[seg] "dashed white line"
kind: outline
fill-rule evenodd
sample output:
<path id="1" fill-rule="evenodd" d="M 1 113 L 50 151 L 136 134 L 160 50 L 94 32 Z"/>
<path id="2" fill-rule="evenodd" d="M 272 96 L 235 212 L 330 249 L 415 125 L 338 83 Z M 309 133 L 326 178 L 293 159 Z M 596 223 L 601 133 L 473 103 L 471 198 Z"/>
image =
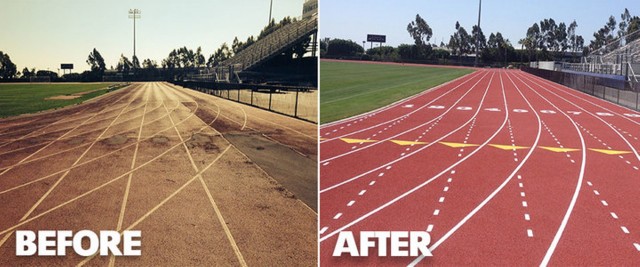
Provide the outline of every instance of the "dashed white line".
<path id="1" fill-rule="evenodd" d="M 435 216 L 439 215 L 440 211 L 439 209 L 435 209 L 433 215 Z"/>
<path id="2" fill-rule="evenodd" d="M 319 232 L 320 234 L 324 234 L 326 231 L 327 229 L 328 231 L 328 227 L 323 227 Z"/>
<path id="3" fill-rule="evenodd" d="M 372 181 L 368 184 L 371 186 L 375 184 L 376 182 L 377 181 Z"/>
<path id="4" fill-rule="evenodd" d="M 365 194 L 367 190 L 363 190 L 361 191 L 360 191 L 358 195 L 360 195 L 361 196 Z"/>
<path id="5" fill-rule="evenodd" d="M 381 173 L 377 176 L 380 177 L 384 176 L 384 173 Z"/>
<path id="6" fill-rule="evenodd" d="M 629 234 L 630 232 L 625 226 L 621 226 L 622 231 L 626 234 Z"/>
<path id="7" fill-rule="evenodd" d="M 527 207 L 528 205 L 526 201 L 522 201 L 522 205 L 523 207 Z"/>
<path id="8" fill-rule="evenodd" d="M 608 206 L 608 204 L 605 200 L 601 200 L 601 202 L 604 206 Z"/>
<path id="9" fill-rule="evenodd" d="M 524 214 L 524 217 L 526 221 L 530 221 L 530 219 L 531 219 L 529 214 Z"/>
<path id="10" fill-rule="evenodd" d="M 335 219 L 339 219 L 342 215 L 342 213 L 338 213 L 333 217 L 334 221 Z"/>
<path id="11" fill-rule="evenodd" d="M 612 212 L 610 212 L 611 216 L 615 219 L 618 219 L 618 217 L 616 213 Z"/>
<path id="12" fill-rule="evenodd" d="M 634 248 L 635 246 L 636 250 L 640 251 L 640 244 L 636 243 L 634 243 Z"/>
<path id="13" fill-rule="evenodd" d="M 445 199 L 445 197 L 440 197 L 439 200 L 440 203 L 443 203 Z"/>
<path id="14" fill-rule="evenodd" d="M 533 231 L 531 229 L 527 229 L 527 236 L 529 237 L 533 237 Z"/>
<path id="15" fill-rule="evenodd" d="M 447 192 L 449 189 L 448 185 L 447 187 L 446 185 L 443 190 L 445 192 Z"/>
<path id="16" fill-rule="evenodd" d="M 429 224 L 426 231 L 429 232 L 431 232 L 433 229 L 434 225 L 433 224 Z"/>

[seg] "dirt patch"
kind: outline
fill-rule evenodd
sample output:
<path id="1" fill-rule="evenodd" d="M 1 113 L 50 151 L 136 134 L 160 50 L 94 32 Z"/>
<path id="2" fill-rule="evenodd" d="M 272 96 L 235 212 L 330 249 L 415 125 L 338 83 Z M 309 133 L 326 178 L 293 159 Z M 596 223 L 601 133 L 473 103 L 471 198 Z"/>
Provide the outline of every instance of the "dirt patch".
<path id="1" fill-rule="evenodd" d="M 82 137 L 74 137 L 70 139 L 65 143 L 72 145 L 77 145 L 82 143 L 86 140 Z"/>
<path id="2" fill-rule="evenodd" d="M 169 138 L 164 136 L 153 136 L 155 137 L 151 138 L 151 142 L 157 144 L 164 144 L 168 142 L 169 140 Z"/>
<path id="3" fill-rule="evenodd" d="M 128 141 L 128 137 L 124 136 L 125 135 L 118 134 L 104 140 L 103 143 L 109 145 L 121 145 L 127 142 Z"/>
<path id="4" fill-rule="evenodd" d="M 189 148 L 192 149 L 197 148 L 201 148 L 207 153 L 211 154 L 220 152 L 220 151 L 219 147 L 214 144 L 214 137 L 212 136 L 207 135 L 199 133 L 194 133 L 191 137 L 186 143 Z"/>
<path id="5" fill-rule="evenodd" d="M 44 99 L 47 100 L 68 100 L 75 99 L 81 97 L 81 95 L 57 95 L 59 96 L 54 96 L 46 98 Z"/>

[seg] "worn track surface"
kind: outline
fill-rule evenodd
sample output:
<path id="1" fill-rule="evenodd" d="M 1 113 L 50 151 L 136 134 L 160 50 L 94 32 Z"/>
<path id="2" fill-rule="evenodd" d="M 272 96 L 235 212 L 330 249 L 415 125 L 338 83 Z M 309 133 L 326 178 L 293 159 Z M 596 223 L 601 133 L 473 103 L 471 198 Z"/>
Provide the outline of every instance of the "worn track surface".
<path id="1" fill-rule="evenodd" d="M 263 166 L 248 153 L 249 147 L 233 145 L 223 134 L 232 131 L 239 135 L 258 136 L 275 149 L 261 149 L 266 155 L 291 161 L 312 159 L 316 154 L 316 126 L 293 119 L 244 106 L 163 83 L 137 83 L 83 104 L 55 111 L 0 120 L 0 243 L 0 266 L 35 265 L 127 265 L 146 266 L 169 265 L 189 266 L 198 265 L 268 265 L 272 266 L 315 265 L 317 261 L 317 215 L 309 205 L 301 201 L 304 197 L 269 173 L 275 167 Z M 15 230 L 46 230 L 142 230 L 142 257 L 97 256 L 85 258 L 77 256 L 69 248 L 65 257 L 15 257 Z M 312 179 L 315 187 L 315 169 Z"/>

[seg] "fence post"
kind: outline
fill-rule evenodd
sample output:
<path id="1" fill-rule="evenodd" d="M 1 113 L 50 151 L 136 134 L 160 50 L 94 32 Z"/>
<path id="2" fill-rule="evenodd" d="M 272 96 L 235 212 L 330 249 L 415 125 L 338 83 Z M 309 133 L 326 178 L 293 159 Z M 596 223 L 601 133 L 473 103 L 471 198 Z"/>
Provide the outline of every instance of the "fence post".
<path id="1" fill-rule="evenodd" d="M 619 104 L 620 104 L 620 100 L 619 102 L 620 98 L 620 89 L 616 89 L 617 91 L 617 99 L 616 103 Z"/>
<path id="2" fill-rule="evenodd" d="M 298 108 L 298 101 L 299 89 L 296 89 L 296 97 L 295 104 L 294 113 L 294 117 L 299 117 L 297 116 L 298 112 L 297 114 Z"/>
<path id="3" fill-rule="evenodd" d="M 250 99 L 251 97 L 250 104 L 252 107 L 253 105 L 253 94 L 254 90 L 252 89 L 251 88 Z"/>
<path id="4" fill-rule="evenodd" d="M 268 110 L 272 111 L 271 110 L 272 102 L 273 89 L 270 89 L 269 94 L 269 101 Z"/>
<path id="5" fill-rule="evenodd" d="M 240 89 L 238 89 L 238 95 L 237 93 L 238 102 L 240 102 Z"/>

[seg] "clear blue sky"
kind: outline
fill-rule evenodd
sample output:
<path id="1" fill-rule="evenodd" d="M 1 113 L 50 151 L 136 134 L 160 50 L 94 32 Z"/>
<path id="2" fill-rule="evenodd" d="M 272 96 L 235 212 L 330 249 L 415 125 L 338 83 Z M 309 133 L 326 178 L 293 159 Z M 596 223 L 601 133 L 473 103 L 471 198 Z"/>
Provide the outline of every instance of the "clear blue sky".
<path id="1" fill-rule="evenodd" d="M 428 22 L 433 31 L 433 36 L 430 42 L 438 44 L 442 41 L 446 44 L 455 30 L 455 22 L 458 21 L 470 34 L 472 26 L 477 24 L 478 12 L 478 0 L 451 1 L 421 0 L 400 0 L 396 1 L 370 0 L 320 0 L 320 37 L 350 39 L 361 45 L 368 33 L 387 35 L 387 45 L 396 46 L 403 43 L 414 44 L 406 29 L 408 23 L 414 20 L 417 13 Z M 628 8 L 631 14 L 640 16 L 640 0 L 569 0 L 482 0 L 482 8 L 481 27 L 485 36 L 499 31 L 517 47 L 518 40 L 524 37 L 527 29 L 534 23 L 546 18 L 553 18 L 557 23 L 564 22 L 568 25 L 575 19 L 578 24 L 577 34 L 584 36 L 586 46 L 593 37 L 593 33 L 603 26 L 610 15 L 615 16 L 618 23 L 624 8 Z M 371 47 L 368 42 L 366 48 Z"/>
<path id="2" fill-rule="evenodd" d="M 268 22 L 270 0 L 136 0 L 6 0 L 2 0 L 0 7 L 0 17 L 2 21 L 0 36 L 0 51 L 7 52 L 20 71 L 25 67 L 57 71 L 61 63 L 73 63 L 75 68 L 74 72 L 80 72 L 89 68 L 85 62 L 90 51 L 95 47 L 104 57 L 108 68 L 116 65 L 121 53 L 131 59 L 133 52 L 133 22 L 128 17 L 128 10 L 134 8 L 142 9 L 142 18 L 136 21 L 136 53 L 140 61 L 150 58 L 160 63 L 172 49 L 184 46 L 194 50 L 200 45 L 206 58 L 224 42 L 231 43 L 234 37 L 244 40 L 251 35 L 257 35 Z M 273 17 L 278 21 L 286 16 L 297 17 L 302 15 L 303 0 L 273 0 Z"/>

